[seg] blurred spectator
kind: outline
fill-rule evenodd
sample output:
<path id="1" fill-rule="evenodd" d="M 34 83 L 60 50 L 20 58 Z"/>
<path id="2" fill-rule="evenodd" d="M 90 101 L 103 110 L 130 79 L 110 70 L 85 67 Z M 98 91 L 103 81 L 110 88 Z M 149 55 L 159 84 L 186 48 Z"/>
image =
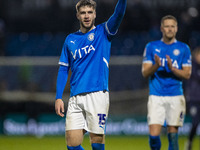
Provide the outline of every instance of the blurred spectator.
<path id="1" fill-rule="evenodd" d="M 195 137 L 198 125 L 200 122 L 200 47 L 197 47 L 193 52 L 192 70 L 192 72 L 190 80 L 188 82 L 186 89 L 188 99 L 189 103 L 189 110 L 192 120 L 192 124 L 188 138 L 188 140 L 185 147 L 185 150 L 192 150 L 192 144 L 194 137 Z"/>

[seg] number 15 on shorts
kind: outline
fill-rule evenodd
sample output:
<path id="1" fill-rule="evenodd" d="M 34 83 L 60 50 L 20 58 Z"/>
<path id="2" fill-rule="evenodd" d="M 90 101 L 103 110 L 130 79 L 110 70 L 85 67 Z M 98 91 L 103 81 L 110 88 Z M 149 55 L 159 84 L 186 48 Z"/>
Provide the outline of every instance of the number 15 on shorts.
<path id="1" fill-rule="evenodd" d="M 106 122 L 106 114 L 97 114 L 99 118 L 99 127 L 103 128 L 103 124 L 104 126 Z"/>

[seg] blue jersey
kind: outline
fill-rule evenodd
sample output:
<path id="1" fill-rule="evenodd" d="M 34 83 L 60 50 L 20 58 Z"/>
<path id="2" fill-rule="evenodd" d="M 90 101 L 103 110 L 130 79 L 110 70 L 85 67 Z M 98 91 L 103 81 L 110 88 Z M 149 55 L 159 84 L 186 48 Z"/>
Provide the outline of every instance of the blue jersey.
<path id="1" fill-rule="evenodd" d="M 187 66 L 191 66 L 191 55 L 190 48 L 185 44 L 181 42 L 177 41 L 169 45 L 164 43 L 162 40 L 157 41 L 151 42 L 147 44 L 144 52 L 144 56 L 143 63 L 152 63 L 154 66 L 155 62 L 154 59 L 154 55 L 157 54 L 160 58 L 161 62 L 161 66 L 158 69 L 153 75 L 149 77 L 149 85 L 150 95 L 165 96 L 172 96 L 183 95 L 182 82 L 182 80 L 173 74 L 171 70 L 168 67 L 167 62 L 166 55 L 169 55 L 172 61 L 172 66 L 178 69 L 182 69 L 182 67 Z"/>
<path id="2" fill-rule="evenodd" d="M 106 22 L 97 26 L 93 29 L 85 34 L 79 31 L 69 35 L 67 37 L 64 44 L 59 62 L 62 65 L 71 67 L 72 72 L 70 82 L 70 90 L 71 92 L 70 97 L 81 93 L 86 93 L 88 92 L 108 90 L 108 73 L 109 65 L 108 67 L 110 56 L 111 40 L 110 40 L 112 36 L 109 32 L 106 27 Z"/>
<path id="3" fill-rule="evenodd" d="M 60 67 L 58 72 L 56 89 L 56 99 L 62 99 L 62 96 L 67 80 L 69 68 L 71 68 L 72 73 L 70 81 L 70 96 L 74 96 L 83 93 L 108 90 L 108 84 L 109 62 L 110 56 L 111 40 L 117 32 L 118 29 L 125 13 L 126 5 L 126 0 L 118 0 L 115 10 L 113 14 L 106 23 L 102 23 L 87 33 L 83 33 L 80 31 L 68 35 L 64 43 L 61 56 L 59 61 Z"/>

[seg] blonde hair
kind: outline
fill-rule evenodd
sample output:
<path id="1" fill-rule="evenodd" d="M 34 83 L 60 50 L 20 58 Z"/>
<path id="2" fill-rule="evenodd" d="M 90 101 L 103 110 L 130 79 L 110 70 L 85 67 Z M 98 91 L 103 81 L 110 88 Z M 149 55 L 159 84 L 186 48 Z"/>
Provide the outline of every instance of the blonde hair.
<path id="1" fill-rule="evenodd" d="M 162 17 L 161 22 L 161 26 L 163 24 L 165 20 L 169 19 L 173 20 L 178 24 L 177 20 L 174 16 L 170 15 L 165 15 L 167 16 Z"/>
<path id="2" fill-rule="evenodd" d="M 96 2 L 93 0 L 80 0 L 76 5 L 76 11 L 79 12 L 80 8 L 80 7 L 85 6 L 91 7 L 95 10 L 96 10 L 96 6 L 97 6 Z"/>

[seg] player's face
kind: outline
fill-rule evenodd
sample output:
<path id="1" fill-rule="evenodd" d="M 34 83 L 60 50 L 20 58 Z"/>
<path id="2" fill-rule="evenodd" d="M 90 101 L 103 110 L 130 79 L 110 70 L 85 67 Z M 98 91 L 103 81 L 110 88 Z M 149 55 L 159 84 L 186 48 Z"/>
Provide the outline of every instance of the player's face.
<path id="1" fill-rule="evenodd" d="M 82 28 L 83 28 L 87 30 L 89 30 L 93 28 L 94 26 L 96 16 L 96 12 L 93 7 L 83 6 L 84 7 L 80 7 L 79 11 L 77 13 L 77 17 L 80 22 L 81 29 Z"/>
<path id="2" fill-rule="evenodd" d="M 177 22 L 175 20 L 171 19 L 168 19 L 164 20 L 164 21 L 161 25 L 161 30 L 163 34 L 163 38 L 168 39 L 170 40 L 175 38 L 178 28 L 177 30 Z"/>

